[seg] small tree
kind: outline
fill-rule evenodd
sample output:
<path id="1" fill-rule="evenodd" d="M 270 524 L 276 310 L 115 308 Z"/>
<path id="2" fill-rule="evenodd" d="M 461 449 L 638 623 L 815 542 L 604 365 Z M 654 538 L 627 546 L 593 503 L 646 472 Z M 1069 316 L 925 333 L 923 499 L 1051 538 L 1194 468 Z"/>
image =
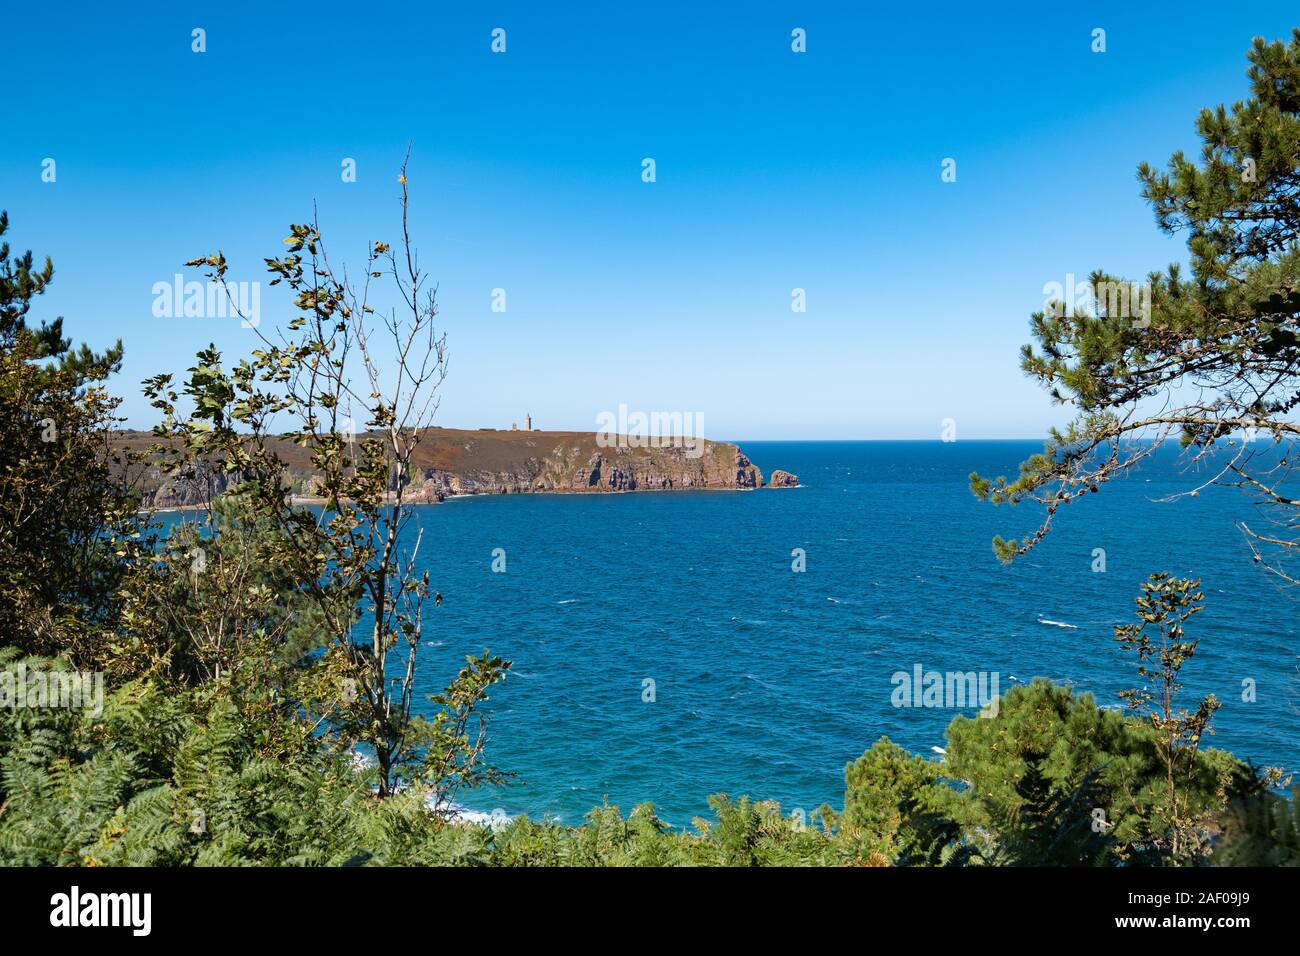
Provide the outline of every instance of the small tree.
<path id="1" fill-rule="evenodd" d="M 231 477 L 231 492 L 249 519 L 276 527 L 275 561 L 293 568 L 298 588 L 312 599 L 329 646 L 324 659 L 337 678 L 338 705 L 325 716 L 328 737 L 341 747 L 361 743 L 373 752 L 378 794 L 388 797 L 404 779 L 432 791 L 435 807 L 447 812 L 452 789 L 503 777 L 481 761 L 487 728 L 477 708 L 510 665 L 486 653 L 472 658 L 444 693 L 431 698 L 439 709 L 431 721 L 413 713 L 416 661 L 429 607 L 442 603 L 417 563 L 424 535 L 415 527 L 408 491 L 414 453 L 437 408 L 437 392 L 446 374 L 446 338 L 435 330 L 436 292 L 419 268 L 408 226 L 406 163 L 401 169 L 401 239 L 397 252 L 385 242 L 373 242 L 359 280 L 332 264 L 317 223 L 291 226 L 286 255 L 265 259 L 273 284 L 286 284 L 299 315 L 273 338 L 260 331 L 256 317 L 243 316 L 265 346 L 227 371 L 213 345 L 200 353 L 183 391 L 194 407 L 189 419 L 178 415 L 171 375 L 148 380 L 146 392 L 163 415 L 157 450 L 168 470 L 221 468 Z M 286 439 L 308 451 L 323 506 L 317 511 L 294 505 L 287 465 L 279 453 Z M 227 284 L 228 264 L 220 251 L 187 263 L 209 268 L 208 277 L 226 288 L 233 309 L 240 309 Z M 388 277 L 396 304 L 382 313 L 376 303 L 379 281 Z M 288 418 L 289 430 L 274 426 L 279 418 Z"/>
<path id="2" fill-rule="evenodd" d="M 1166 817 L 1170 855 L 1175 864 L 1200 849 L 1203 820 L 1189 813 L 1188 787 L 1183 785 L 1189 780 L 1203 736 L 1212 732 L 1211 719 L 1221 705 L 1212 693 L 1201 700 L 1194 712 L 1176 708 L 1176 698 L 1183 685 L 1179 679 L 1182 666 L 1192 657 L 1199 642 L 1185 639 L 1184 623 L 1203 609 L 1199 580 L 1172 577 L 1165 573 L 1155 573 L 1141 587 L 1143 593 L 1136 599 L 1139 623 L 1115 626 L 1115 638 L 1124 650 L 1136 651 L 1138 658 L 1137 674 L 1151 684 L 1119 693 L 1131 711 L 1147 720 L 1157 735 L 1157 748 L 1165 773 L 1166 788 L 1164 804 L 1160 809 Z"/>

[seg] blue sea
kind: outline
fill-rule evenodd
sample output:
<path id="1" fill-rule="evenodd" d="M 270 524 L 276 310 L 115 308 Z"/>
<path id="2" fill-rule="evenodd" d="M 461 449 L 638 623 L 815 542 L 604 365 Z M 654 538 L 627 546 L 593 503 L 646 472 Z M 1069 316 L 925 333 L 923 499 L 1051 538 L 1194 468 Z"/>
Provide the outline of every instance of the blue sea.
<path id="1" fill-rule="evenodd" d="M 1264 520 L 1242 491 L 1212 488 L 1170 503 L 1158 500 L 1210 477 L 1164 452 L 1132 476 L 1059 511 L 1055 529 L 1036 550 L 1006 567 L 991 552 L 992 536 L 1021 537 L 1039 523 L 1034 506 L 993 507 L 968 492 L 968 473 L 1015 475 L 1019 461 L 1042 448 L 1039 441 L 878 442 L 742 442 L 741 447 L 766 473 L 777 467 L 797 473 L 802 487 L 759 491 L 496 496 L 455 499 L 418 509 L 428 568 L 445 601 L 429 621 L 419 667 L 422 694 L 441 688 L 468 654 L 487 649 L 514 662 L 508 680 L 492 693 L 490 757 L 520 777 L 514 785 L 460 795 L 470 808 L 575 822 L 605 800 L 626 810 L 651 801 L 665 820 L 680 827 L 707 810 L 706 796 L 716 792 L 775 799 L 787 810 L 842 803 L 844 767 L 884 734 L 913 752 L 929 755 L 955 714 L 977 710 L 894 707 L 892 674 L 915 669 L 997 673 L 1001 690 L 1042 675 L 1115 706 L 1117 691 L 1136 684 L 1135 659 L 1113 640 L 1113 625 L 1132 620 L 1138 585 L 1154 570 L 1202 578 L 1206 608 L 1188 627 L 1201 646 L 1184 671 L 1188 696 L 1214 692 L 1223 703 L 1211 743 L 1252 761 L 1300 770 L 1295 731 L 1300 703 L 1300 597 L 1255 563 L 1235 522 Z M 505 549 L 505 573 L 491 571 L 496 548 Z M 792 571 L 796 547 L 805 553 L 806 571 Z M 1245 679 L 1255 681 L 1256 701 L 1243 701 Z M 1105 572 L 1093 571 L 1097 547 L 1105 550 Z"/>
<path id="2" fill-rule="evenodd" d="M 1113 640 L 1113 625 L 1132 620 L 1138 586 L 1154 570 L 1202 578 L 1206 609 L 1188 624 L 1201 645 L 1183 672 L 1186 698 L 1213 692 L 1223 702 L 1210 743 L 1256 763 L 1300 770 L 1295 731 L 1300 704 L 1300 597 L 1254 561 L 1236 523 L 1268 521 L 1242 491 L 1214 488 L 1169 503 L 1160 500 L 1209 478 L 1165 450 L 1128 477 L 1059 511 L 1054 530 L 1036 550 L 1005 567 L 992 554 L 992 536 L 1021 537 L 1038 526 L 1039 510 L 983 505 L 968 491 L 968 473 L 1015 475 L 1019 461 L 1042 448 L 1040 441 L 876 442 L 739 442 L 765 474 L 778 467 L 800 476 L 795 489 L 471 497 L 418 507 L 410 532 L 423 528 L 421 557 L 445 603 L 427 617 L 418 666 L 419 700 L 441 689 L 470 655 L 487 649 L 514 662 L 507 681 L 492 691 L 489 757 L 518 776 L 513 784 L 459 794 L 467 809 L 576 822 L 604 800 L 625 810 L 648 801 L 675 827 L 708 813 L 706 797 L 717 792 L 779 800 L 785 810 L 842 804 L 844 767 L 884 734 L 915 754 L 932 755 L 954 715 L 977 709 L 894 707 L 894 673 L 922 670 L 996 673 L 1001 691 L 1043 675 L 1116 707 L 1118 690 L 1136 685 L 1135 659 Z M 494 549 L 505 551 L 505 572 L 493 572 Z M 794 549 L 802 549 L 806 570 L 792 571 Z M 1244 680 L 1255 682 L 1255 701 L 1242 700 Z M 1095 572 L 1097 548 L 1105 550 L 1105 572 Z"/>

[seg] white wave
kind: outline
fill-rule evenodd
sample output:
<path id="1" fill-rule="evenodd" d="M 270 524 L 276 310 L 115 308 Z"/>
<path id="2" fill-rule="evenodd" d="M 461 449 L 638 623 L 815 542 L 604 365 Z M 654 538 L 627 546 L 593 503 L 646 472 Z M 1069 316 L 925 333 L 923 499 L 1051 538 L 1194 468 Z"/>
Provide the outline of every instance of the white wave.
<path id="1" fill-rule="evenodd" d="M 499 807 L 489 812 L 474 810 L 457 803 L 451 803 L 442 808 L 447 820 L 452 823 L 476 825 L 497 830 L 503 829 L 513 818 Z M 434 797 L 430 796 L 426 802 L 431 809 L 438 810 Z"/>
<path id="2" fill-rule="evenodd" d="M 354 772 L 363 772 L 374 764 L 373 758 L 355 750 L 350 751 L 352 767 Z"/>
<path id="3" fill-rule="evenodd" d="M 1074 629 L 1078 629 L 1077 625 L 1047 619 L 1039 618 L 1038 623 L 1045 625 L 1054 626 L 1062 628 Z"/>

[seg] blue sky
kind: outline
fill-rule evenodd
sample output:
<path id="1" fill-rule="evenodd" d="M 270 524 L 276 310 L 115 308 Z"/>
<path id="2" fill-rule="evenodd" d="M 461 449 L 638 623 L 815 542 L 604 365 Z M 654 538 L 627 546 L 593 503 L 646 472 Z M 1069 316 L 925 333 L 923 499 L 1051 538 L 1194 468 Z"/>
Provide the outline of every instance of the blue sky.
<path id="1" fill-rule="evenodd" d="M 1196 147 L 1193 124 L 1198 109 L 1246 96 L 1245 51 L 1254 35 L 1282 39 L 1300 19 L 1283 4 L 1182 4 L 1178 16 L 1131 4 L 1089 4 L 1069 13 L 1012 3 L 994 12 L 937 4 L 838 13 L 828 4 L 422 4 L 225 5 L 220 9 L 174 4 L 125 8 L 30 3 L 5 12 L 8 126 L 0 159 L 0 206 L 10 211 L 12 245 L 54 257 L 58 276 L 37 315 L 63 314 L 70 335 L 97 345 L 122 337 L 127 357 L 116 387 L 131 425 L 154 423 L 137 383 L 160 370 L 180 371 L 211 340 L 233 358 L 255 347 L 254 335 L 229 318 L 154 318 L 152 285 L 172 278 L 184 260 L 222 247 L 237 279 L 266 280 L 260 263 L 316 204 L 333 253 L 359 262 L 373 240 L 397 238 L 396 169 L 410 139 L 413 231 L 423 265 L 437 281 L 452 360 L 439 417 L 442 425 L 507 427 L 530 411 L 538 428 L 594 429 L 597 413 L 619 407 L 700 413 L 711 438 L 938 438 L 942 418 L 956 419 L 958 438 L 1035 437 L 1066 415 L 1018 371 L 1017 354 L 1046 283 L 1099 268 L 1136 278 L 1184 256 L 1182 239 L 1161 236 L 1137 191 L 1135 165 Z M 263 323 L 291 317 L 278 289 L 263 289 Z M 491 30 L 506 29 L 507 53 L 491 53 Z M 807 30 L 807 53 L 790 51 L 793 28 Z M 206 29 L 207 52 L 191 52 L 192 28 Z M 641 182 L 642 158 L 656 159 L 657 182 Z M 506 289 L 507 312 L 491 312 L 492 289 Z M 807 312 L 790 311 L 794 287 L 806 289 Z M 1091 52 L 1093 28 L 1106 29 L 1106 53 Z M 357 182 L 341 181 L 343 158 L 356 159 Z M 941 162 L 956 159 L 957 182 L 941 181 Z M 41 182 L 45 158 L 56 159 L 57 181 Z"/>

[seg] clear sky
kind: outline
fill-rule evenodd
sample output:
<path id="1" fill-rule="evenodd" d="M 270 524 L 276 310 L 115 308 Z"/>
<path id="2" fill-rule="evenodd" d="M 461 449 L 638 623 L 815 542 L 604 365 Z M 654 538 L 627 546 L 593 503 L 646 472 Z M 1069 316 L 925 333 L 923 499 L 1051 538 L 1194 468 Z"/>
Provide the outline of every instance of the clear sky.
<path id="1" fill-rule="evenodd" d="M 1018 371 L 1017 354 L 1046 283 L 1099 268 L 1136 278 L 1185 256 L 1182 239 L 1161 236 L 1137 191 L 1135 164 L 1194 147 L 1197 110 L 1247 95 L 1244 54 L 1254 35 L 1282 39 L 1300 20 L 1295 4 L 1084 4 L 1064 13 L 1045 5 L 839 4 L 319 3 L 307 4 L 15 4 L 3 12 L 6 124 L 0 156 L 0 206 L 10 211 L 12 245 L 55 257 L 57 279 L 36 315 L 63 315 L 72 337 L 102 346 L 121 336 L 127 355 L 117 386 L 131 425 L 154 424 L 137 383 L 158 371 L 181 371 L 209 340 L 233 358 L 255 347 L 254 334 L 231 319 L 154 317 L 152 289 L 190 258 L 222 247 L 237 279 L 266 281 L 262 257 L 280 254 L 288 223 L 309 220 L 314 202 L 333 252 L 359 262 L 372 241 L 397 239 L 396 170 L 410 140 L 413 229 L 422 264 L 437 281 L 452 358 L 439 421 L 452 427 L 507 426 L 530 411 L 538 428 L 594 430 L 597 413 L 619 407 L 699 413 L 711 438 L 938 438 L 942 418 L 955 418 L 959 437 L 1034 437 L 1066 415 Z M 278 288 L 263 288 L 263 323 L 290 317 Z M 790 50 L 794 28 L 806 29 L 807 53 Z M 807 312 L 791 311 L 793 288 L 806 289 Z M 506 30 L 506 53 L 492 53 L 492 29 Z M 505 289 L 507 312 L 492 312 L 492 289 Z M 957 181 L 941 181 L 943 159 L 956 159 Z M 206 53 L 192 52 L 193 28 L 206 30 Z M 643 158 L 655 159 L 657 182 L 642 182 Z M 357 182 L 342 182 L 343 159 L 356 160 Z M 1106 52 L 1092 53 L 1094 27 L 1106 30 Z M 44 159 L 56 160 L 56 182 L 42 182 Z"/>

